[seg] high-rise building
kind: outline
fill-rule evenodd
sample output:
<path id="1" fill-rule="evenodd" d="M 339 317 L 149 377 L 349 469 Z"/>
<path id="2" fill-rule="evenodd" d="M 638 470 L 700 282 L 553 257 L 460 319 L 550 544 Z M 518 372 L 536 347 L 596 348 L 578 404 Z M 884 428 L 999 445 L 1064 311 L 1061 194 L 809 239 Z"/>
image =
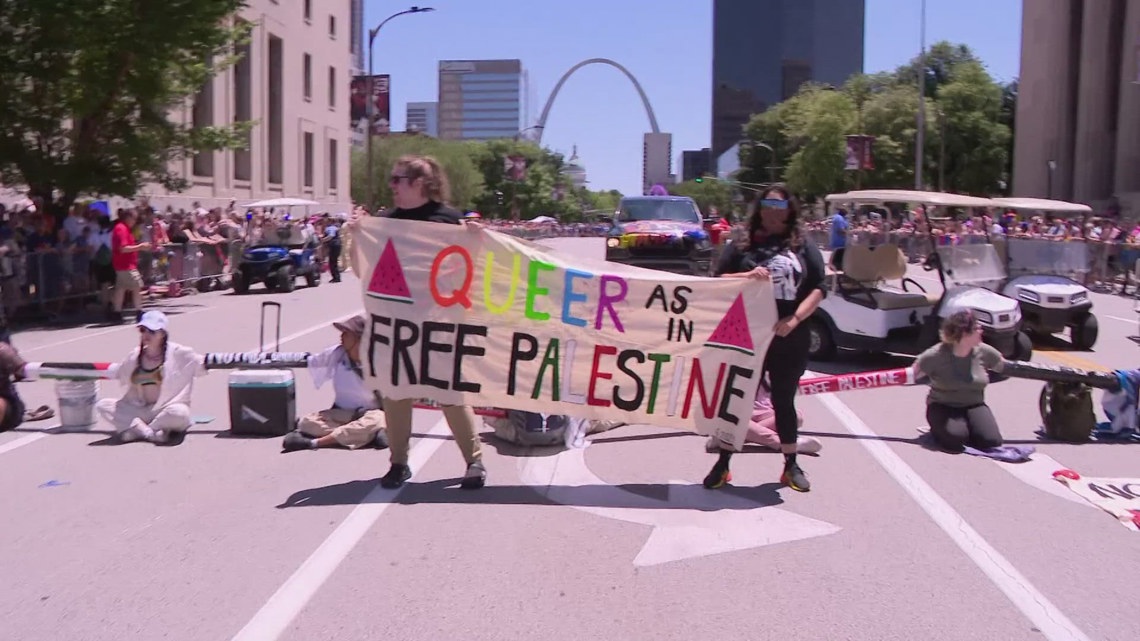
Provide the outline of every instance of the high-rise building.
<path id="1" fill-rule="evenodd" d="M 682 180 L 687 181 L 692 180 L 710 173 L 711 167 L 711 155 L 709 147 L 699 150 L 687 150 L 682 152 Z"/>
<path id="2" fill-rule="evenodd" d="M 675 183 L 675 177 L 671 172 L 672 152 L 672 133 L 646 133 L 643 137 L 643 193 L 647 193 L 656 184 L 669 185 Z"/>
<path id="3" fill-rule="evenodd" d="M 524 72 L 519 59 L 505 60 L 452 60 L 439 62 L 439 137 L 443 139 L 460 139 L 483 140 L 514 137 L 523 128 L 524 104 L 527 91 Z"/>
<path id="4" fill-rule="evenodd" d="M 811 81 L 840 85 L 863 70 L 865 0 L 714 0 L 712 116 L 712 142 L 710 154 L 713 161 L 743 137 L 743 127 L 751 117 L 794 95 L 804 83 Z"/>
<path id="5" fill-rule="evenodd" d="M 438 102 L 408 102 L 406 110 L 406 131 L 420 133 L 435 137 L 439 137 L 438 118 Z"/>
<path id="6" fill-rule="evenodd" d="M 1023 3 L 1022 44 L 1015 132 L 1013 191 L 1015 195 L 1074 200 L 1103 208 L 1114 196 L 1128 215 L 1140 214 L 1140 3 L 1132 0 L 1035 0 Z"/>
<path id="7" fill-rule="evenodd" d="M 341 2 L 250 0 L 238 17 L 254 24 L 252 38 L 236 49 L 241 59 L 206 83 L 185 112 L 170 115 L 199 127 L 227 125 L 236 121 L 254 121 L 247 149 L 203 153 L 179 162 L 176 169 L 192 183 L 184 193 L 170 193 L 156 185 L 145 188 L 141 196 L 147 196 L 154 207 L 190 208 L 193 202 L 212 207 L 282 196 L 300 197 L 320 202 L 322 208 L 332 211 L 350 211 L 349 150 L 351 140 L 349 110 L 350 82 L 357 55 L 353 33 L 353 4 Z"/>

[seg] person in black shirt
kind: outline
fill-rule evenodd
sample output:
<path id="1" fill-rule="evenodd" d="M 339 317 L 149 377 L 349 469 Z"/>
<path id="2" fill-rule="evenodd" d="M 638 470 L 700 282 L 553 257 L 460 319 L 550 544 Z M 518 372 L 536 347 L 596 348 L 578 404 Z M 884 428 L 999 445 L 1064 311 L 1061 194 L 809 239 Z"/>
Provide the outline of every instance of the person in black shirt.
<path id="1" fill-rule="evenodd" d="M 818 248 L 800 235 L 798 227 L 798 205 L 784 187 L 773 186 L 761 194 L 761 199 L 755 203 L 748 224 L 748 237 L 744 242 L 728 244 L 714 270 L 717 277 L 753 278 L 770 281 L 773 287 L 779 320 L 773 329 L 774 335 L 764 359 L 763 370 L 769 378 L 776 426 L 785 460 L 784 469 L 780 481 L 798 492 L 810 491 L 810 484 L 796 460 L 798 425 L 795 401 L 800 379 L 808 366 L 809 334 L 806 323 L 824 297 L 824 261 Z M 705 488 L 716 489 L 731 480 L 729 465 L 732 452 L 722 446 L 718 460 L 704 481 Z"/>
<path id="2" fill-rule="evenodd" d="M 387 218 L 461 225 L 462 213 L 446 204 L 450 194 L 446 176 L 437 161 L 430 156 L 408 156 L 398 158 L 389 179 L 395 208 L 388 211 Z M 379 481 L 384 488 L 398 488 L 411 478 L 412 472 L 408 465 L 409 443 L 412 426 L 413 399 L 392 400 L 385 398 L 383 402 L 391 457 L 391 468 Z M 482 462 L 481 445 L 476 429 L 476 417 L 471 408 L 464 406 L 444 406 L 442 410 L 467 465 L 467 470 L 460 486 L 465 489 L 477 489 L 484 486 L 487 472 Z M 349 226 L 357 224 L 361 218 L 355 215 Z M 421 269 L 428 270 L 430 265 L 420 265 Z"/>

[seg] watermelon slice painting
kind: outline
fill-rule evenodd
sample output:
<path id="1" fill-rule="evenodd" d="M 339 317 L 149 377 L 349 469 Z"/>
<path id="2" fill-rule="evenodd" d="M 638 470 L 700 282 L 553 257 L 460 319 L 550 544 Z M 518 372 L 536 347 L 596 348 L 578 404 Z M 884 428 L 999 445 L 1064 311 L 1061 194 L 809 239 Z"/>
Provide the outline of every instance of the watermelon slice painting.
<path id="1" fill-rule="evenodd" d="M 705 344 L 709 347 L 731 350 L 754 356 L 755 352 L 743 299 L 741 294 L 739 294 Z"/>
<path id="2" fill-rule="evenodd" d="M 367 292 L 367 296 L 388 301 L 410 304 L 414 302 L 410 293 L 401 264 L 391 239 L 389 239 L 374 269 Z"/>

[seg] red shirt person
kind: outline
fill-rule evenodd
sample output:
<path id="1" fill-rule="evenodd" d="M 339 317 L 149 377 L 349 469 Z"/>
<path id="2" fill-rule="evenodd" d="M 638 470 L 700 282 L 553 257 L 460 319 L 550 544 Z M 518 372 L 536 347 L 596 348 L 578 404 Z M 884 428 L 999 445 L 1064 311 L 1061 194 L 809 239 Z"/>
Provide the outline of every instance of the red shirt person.
<path id="1" fill-rule="evenodd" d="M 138 269 L 138 252 L 151 249 L 150 243 L 137 243 L 131 230 L 138 216 L 133 209 L 121 210 L 119 218 L 112 230 L 111 239 L 112 256 L 111 261 L 116 277 L 111 303 L 110 318 L 113 322 L 123 322 L 122 312 L 125 298 L 128 291 L 132 296 L 132 301 L 136 308 L 141 308 L 141 292 L 143 281 Z"/>

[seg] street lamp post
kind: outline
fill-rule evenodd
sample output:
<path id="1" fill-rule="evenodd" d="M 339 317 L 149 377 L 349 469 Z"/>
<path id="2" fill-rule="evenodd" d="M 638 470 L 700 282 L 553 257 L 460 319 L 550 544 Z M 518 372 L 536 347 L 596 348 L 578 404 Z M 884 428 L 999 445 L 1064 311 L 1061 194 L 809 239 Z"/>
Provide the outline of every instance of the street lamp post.
<path id="1" fill-rule="evenodd" d="M 925 38 L 926 24 L 926 0 L 922 0 L 921 7 L 919 72 L 919 102 L 917 114 L 917 123 L 915 157 L 915 190 L 923 190 L 923 172 L 925 137 L 925 100 L 926 66 Z"/>
<path id="2" fill-rule="evenodd" d="M 368 207 L 369 214 L 375 211 L 375 181 L 374 170 L 373 133 L 372 128 L 375 115 L 375 83 L 373 65 L 373 45 L 378 33 L 384 25 L 394 18 L 408 14 L 430 12 L 435 8 L 414 6 L 406 10 L 398 12 L 385 19 L 368 33 L 368 71 L 367 124 L 366 128 L 367 142 L 367 167 Z"/>

